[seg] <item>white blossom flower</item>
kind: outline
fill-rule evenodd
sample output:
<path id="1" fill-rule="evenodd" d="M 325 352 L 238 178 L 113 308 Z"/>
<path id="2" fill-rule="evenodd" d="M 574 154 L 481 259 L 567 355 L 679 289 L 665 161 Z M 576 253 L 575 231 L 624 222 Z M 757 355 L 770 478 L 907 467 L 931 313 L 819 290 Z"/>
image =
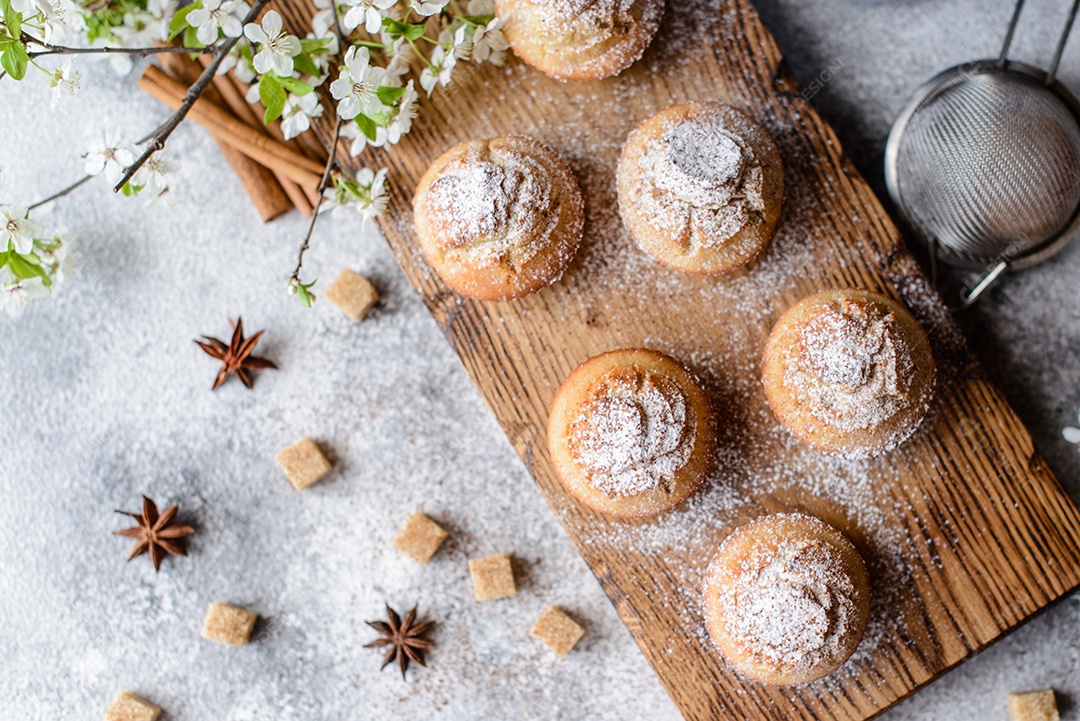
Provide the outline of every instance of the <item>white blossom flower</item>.
<path id="1" fill-rule="evenodd" d="M 449 0 L 411 0 L 410 7 L 419 14 L 425 16 L 429 16 L 437 14 L 441 12 L 449 2 Z"/>
<path id="2" fill-rule="evenodd" d="M 1070 443 L 1080 445 L 1080 428 L 1071 426 L 1067 426 L 1062 430 L 1062 434 L 1065 440 Z M 1078 414 L 1077 421 L 1080 425 L 1080 414 Z"/>
<path id="3" fill-rule="evenodd" d="M 399 78 L 409 73 L 414 56 L 413 46 L 406 43 L 405 38 L 401 37 L 394 41 L 392 46 L 391 59 L 386 68 L 387 75 L 395 78 Z"/>
<path id="4" fill-rule="evenodd" d="M 310 129 L 310 119 L 323 115 L 323 110 L 316 93 L 312 92 L 305 95 L 289 94 L 281 119 L 281 129 L 285 140 L 289 140 Z"/>
<path id="5" fill-rule="evenodd" d="M 73 238 L 64 233 L 60 233 L 50 240 L 39 242 L 36 251 L 40 258 L 42 265 L 48 272 L 54 288 L 58 283 L 62 281 L 74 271 L 75 261 L 73 251 L 77 244 Z"/>
<path id="6" fill-rule="evenodd" d="M 358 49 L 354 46 L 349 48 L 344 59 L 345 65 L 342 69 L 338 79 L 331 83 L 330 90 L 333 97 L 339 101 L 337 108 L 338 115 L 345 120 L 350 120 L 361 114 L 372 115 L 383 111 L 384 107 L 377 95 L 376 90 L 386 79 L 385 69 L 370 65 L 369 50 L 365 46 Z"/>
<path id="7" fill-rule="evenodd" d="M 376 128 L 376 136 L 374 140 L 370 139 L 363 133 L 355 122 L 351 122 L 342 126 L 341 133 L 342 137 L 352 140 L 349 153 L 352 157 L 356 157 L 360 155 L 366 147 L 382 147 L 386 144 L 388 135 L 387 128 L 380 126 Z"/>
<path id="8" fill-rule="evenodd" d="M 363 168 L 355 177 L 355 181 L 342 178 L 335 179 L 334 185 L 326 189 L 320 212 L 332 212 L 335 218 L 348 215 L 350 210 L 354 210 L 362 216 L 364 226 L 385 211 L 387 203 L 385 188 L 386 169 L 381 169 L 377 173 L 368 168 Z"/>
<path id="9" fill-rule="evenodd" d="M 387 128 L 387 142 L 392 145 L 397 144 L 402 136 L 410 132 L 413 118 L 415 118 L 418 109 L 417 107 L 418 95 L 414 88 L 413 82 L 411 79 L 406 86 L 405 91 L 399 102 L 396 116 Z"/>
<path id="10" fill-rule="evenodd" d="M 329 41 L 324 49 L 320 51 L 309 53 L 313 62 L 320 71 L 320 75 L 312 79 L 315 85 L 321 85 L 328 78 L 331 59 L 338 54 L 340 46 L 336 32 L 330 30 L 320 35 L 314 32 L 307 35 L 307 39 Z"/>
<path id="11" fill-rule="evenodd" d="M 135 174 L 131 181 L 132 186 L 136 187 L 140 193 L 144 192 L 148 193 L 150 202 L 161 201 L 171 208 L 175 203 L 167 176 L 178 169 L 178 164 L 167 159 L 159 152 L 153 154 Z"/>
<path id="12" fill-rule="evenodd" d="M 240 37 L 244 31 L 242 19 L 251 8 L 244 0 L 203 0 L 202 7 L 188 12 L 187 21 L 190 26 L 197 28 L 196 36 L 200 43 L 207 46 L 211 45 L 219 40 L 219 30 L 226 37 L 233 38 Z"/>
<path id="13" fill-rule="evenodd" d="M 420 76 L 420 85 L 430 96 L 437 84 L 445 86 L 450 82 L 452 73 L 457 59 L 454 51 L 448 52 L 441 44 L 433 51 L 429 60 L 430 66 L 423 69 Z"/>
<path id="14" fill-rule="evenodd" d="M 40 226 L 35 222 L 27 218 L 27 208 L 23 206 L 12 206 L 0 211 L 0 252 L 6 252 L 12 245 L 16 253 L 23 255 L 33 252 L 35 236 L 40 232 Z"/>
<path id="15" fill-rule="evenodd" d="M 80 86 L 81 74 L 71 69 L 72 62 L 69 58 L 53 71 L 50 77 L 50 86 L 52 90 L 51 108 L 55 108 L 63 96 L 74 96 Z"/>
<path id="16" fill-rule="evenodd" d="M 71 0 L 53 0 L 49 5 L 49 10 L 45 12 L 45 17 L 43 29 L 45 43 L 60 44 L 68 37 L 76 37 L 86 29 L 86 11 L 80 6 Z"/>
<path id="17" fill-rule="evenodd" d="M 0 304 L 11 317 L 19 313 L 32 298 L 48 294 L 41 277 L 35 277 L 28 279 L 22 279 L 15 282 L 0 286 Z"/>
<path id="18" fill-rule="evenodd" d="M 345 12 L 345 8 L 343 4 L 329 0 L 313 0 L 313 4 L 319 11 L 312 17 L 312 29 L 316 37 L 324 37 L 330 34 L 334 26 L 333 8 L 337 8 L 339 17 Z"/>
<path id="19" fill-rule="evenodd" d="M 254 69 L 259 73 L 266 73 L 272 70 L 280 77 L 291 77 L 294 68 L 293 57 L 301 53 L 301 44 L 297 38 L 282 31 L 282 18 L 277 12 L 272 10 L 264 16 L 261 26 L 256 23 L 250 23 L 245 26 L 244 33 L 250 41 L 258 45 L 260 49 L 253 59 Z"/>
<path id="20" fill-rule="evenodd" d="M 115 184 L 122 178 L 124 170 L 127 166 L 134 162 L 135 155 L 132 149 L 124 143 L 123 130 L 112 128 L 106 130 L 100 139 L 96 141 L 86 155 L 84 168 L 88 175 L 97 175 L 104 172 L 106 178 L 110 184 Z"/>
<path id="21" fill-rule="evenodd" d="M 11 6 L 17 12 L 21 13 L 24 17 L 28 19 L 39 14 L 48 14 L 52 9 L 48 0 L 11 0 Z"/>
<path id="22" fill-rule="evenodd" d="M 474 62 L 481 63 L 488 61 L 496 65 L 501 65 L 504 60 L 506 51 L 510 46 L 500 28 L 501 18 L 495 17 L 486 26 L 477 26 L 474 31 L 472 39 L 472 58 Z"/>
<path id="23" fill-rule="evenodd" d="M 363 23 L 366 31 L 372 34 L 378 33 L 382 25 L 383 15 L 381 11 L 391 8 L 397 0 L 346 0 L 345 4 L 351 6 L 342 19 L 342 25 L 347 31 L 351 31 Z"/>

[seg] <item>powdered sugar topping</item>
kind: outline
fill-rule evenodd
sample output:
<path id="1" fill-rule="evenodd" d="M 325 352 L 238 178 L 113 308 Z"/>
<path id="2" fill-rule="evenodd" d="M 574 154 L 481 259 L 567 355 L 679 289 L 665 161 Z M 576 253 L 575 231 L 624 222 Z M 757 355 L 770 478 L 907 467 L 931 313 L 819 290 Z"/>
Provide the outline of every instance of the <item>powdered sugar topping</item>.
<path id="1" fill-rule="evenodd" d="M 669 491 L 671 478 L 688 462 L 694 444 L 696 424 L 685 393 L 673 380 L 659 374 L 631 369 L 616 369 L 598 380 L 596 391 L 570 426 L 570 447 L 577 461 L 590 472 L 589 484 L 611 497 L 626 497 L 660 489 Z"/>
<path id="2" fill-rule="evenodd" d="M 811 415 L 845 431 L 878 427 L 908 404 L 914 368 L 911 348 L 901 332 L 894 315 L 871 303 L 848 298 L 830 303 L 800 329 L 797 352 L 791 353 L 787 360 L 785 382 L 800 403 L 804 403 Z"/>
<path id="3" fill-rule="evenodd" d="M 529 0 L 543 15 L 544 22 L 536 24 L 539 30 L 551 43 L 572 45 L 579 49 L 583 49 L 604 43 L 616 36 L 626 34 L 628 28 L 635 22 L 631 10 L 636 0 Z"/>
<path id="4" fill-rule="evenodd" d="M 721 247 L 764 212 L 763 172 L 759 161 L 744 138 L 726 126 L 725 121 L 714 112 L 703 111 L 693 116 L 676 121 L 663 135 L 662 141 L 649 147 L 641 159 L 642 171 L 634 196 L 642 204 L 645 215 L 660 227 L 685 231 L 687 242 L 696 237 L 704 247 Z M 695 227 L 702 232 L 687 232 Z"/>
<path id="5" fill-rule="evenodd" d="M 720 590 L 720 608 L 731 636 L 758 664 L 784 671 L 802 670 L 830 662 L 844 655 L 850 633 L 857 632 L 858 612 L 854 582 L 845 570 L 843 558 L 839 550 L 824 541 L 784 539 L 773 554 L 748 555 L 738 575 Z"/>
<path id="6" fill-rule="evenodd" d="M 558 221 L 551 190 L 551 180 L 545 168 L 534 159 L 524 154 L 511 152 L 480 159 L 471 154 L 448 166 L 441 177 L 430 186 L 425 200 L 432 223 L 439 229 L 437 240 L 448 255 L 477 269 L 503 264 L 519 267 L 534 257 L 547 242 Z"/>

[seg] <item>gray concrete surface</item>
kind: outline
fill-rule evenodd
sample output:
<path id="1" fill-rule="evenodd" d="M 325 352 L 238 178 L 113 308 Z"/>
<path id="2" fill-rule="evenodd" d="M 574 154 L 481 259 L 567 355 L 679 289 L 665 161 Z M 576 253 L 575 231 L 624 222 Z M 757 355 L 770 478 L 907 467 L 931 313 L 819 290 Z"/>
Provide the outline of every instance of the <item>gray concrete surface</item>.
<path id="1" fill-rule="evenodd" d="M 99 181 L 53 207 L 47 221 L 71 227 L 81 238 L 80 271 L 53 301 L 40 302 L 15 321 L 0 320 L 0 387 L 6 389 L 0 440 L 0 719 L 98 719 L 116 690 L 131 688 L 167 708 L 169 721 L 393 719 L 675 719 L 678 715 L 377 235 L 337 221 L 321 225 L 309 268 L 325 284 L 345 264 L 374 278 L 385 301 L 366 323 L 353 327 L 328 303 L 306 313 L 280 290 L 304 222 L 297 216 L 263 227 L 208 136 L 185 125 L 169 147 L 184 162 L 171 212 L 112 197 Z M 879 189 L 882 146 L 890 121 L 914 86 L 947 65 L 996 53 L 1011 4 L 1002 0 L 910 0 L 867 5 L 834 0 L 758 0 L 759 7 L 801 82 L 824 79 L 813 101 L 836 127 L 855 162 Z M 1024 419 L 1074 499 L 1080 499 L 1080 454 L 1060 437 L 1080 405 L 1080 245 L 1043 266 L 1012 278 L 962 320 L 981 357 Z M 85 62 L 85 91 L 71 103 L 51 113 L 43 77 L 18 85 L 0 80 L 0 201 L 34 201 L 80 175 L 83 140 L 89 130 L 116 123 L 140 135 L 165 116 L 162 109 L 101 67 Z M 1067 719 L 1080 717 L 1080 604 L 1074 595 L 886 715 L 890 719 L 1004 719 L 1006 690 L 1055 687 Z M 124 566 L 127 543 L 110 534 L 126 524 L 112 509 L 135 509 L 141 492 L 164 503 L 181 500 L 183 515 L 198 527 L 189 559 L 167 560 L 159 575 L 144 560 Z M 384 599 L 401 608 L 413 603 L 440 621 L 430 667 L 402 682 L 362 645 L 374 636 L 362 621 L 379 617 Z M 253 393 L 234 382 L 211 394 L 214 364 L 190 343 L 200 333 L 223 335 L 239 313 L 252 330 L 269 328 L 261 349 L 283 368 L 262 374 Z M 273 453 L 303 432 L 321 440 L 337 459 L 332 477 L 303 495 L 291 490 L 272 461 Z M 511 601 L 474 605 L 463 560 L 502 549 L 518 556 L 523 591 Z M 416 508 L 424 508 L 453 531 L 452 540 L 428 567 L 414 567 L 388 546 L 399 524 Z M 203 611 L 215 598 L 246 605 L 263 615 L 255 644 L 237 651 L 198 638 Z M 529 625 L 547 603 L 562 604 L 589 629 L 579 650 L 560 661 L 526 637 Z M 1032 0 L 1016 44 L 1019 58 L 1046 63 L 1066 8 L 1064 0 Z M 1066 55 L 1062 79 L 1080 89 L 1079 39 Z"/>

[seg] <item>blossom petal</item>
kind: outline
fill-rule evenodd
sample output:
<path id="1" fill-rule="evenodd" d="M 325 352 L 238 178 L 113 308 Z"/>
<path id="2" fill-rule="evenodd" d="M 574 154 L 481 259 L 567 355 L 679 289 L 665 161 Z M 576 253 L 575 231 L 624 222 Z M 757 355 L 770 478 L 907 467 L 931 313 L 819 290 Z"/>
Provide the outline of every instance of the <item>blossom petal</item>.
<path id="1" fill-rule="evenodd" d="M 283 25 L 281 15 L 276 11 L 271 9 L 263 18 L 262 23 L 262 27 L 268 36 L 273 37 L 280 35 Z"/>
<path id="2" fill-rule="evenodd" d="M 269 39 L 267 35 L 259 25 L 255 23 L 249 23 L 244 26 L 244 35 L 252 42 L 258 44 L 265 44 Z"/>

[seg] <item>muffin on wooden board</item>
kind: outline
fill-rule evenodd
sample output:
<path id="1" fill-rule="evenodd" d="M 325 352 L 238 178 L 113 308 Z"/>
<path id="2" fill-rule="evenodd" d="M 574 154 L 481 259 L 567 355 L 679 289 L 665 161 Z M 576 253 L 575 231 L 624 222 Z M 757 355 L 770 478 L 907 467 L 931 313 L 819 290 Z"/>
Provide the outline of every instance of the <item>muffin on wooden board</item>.
<path id="1" fill-rule="evenodd" d="M 568 267 L 580 243 L 584 225 L 584 200 L 570 167 L 550 148 L 537 140 L 521 136 L 503 136 L 488 140 L 469 140 L 448 150 L 426 170 L 412 199 L 417 233 L 425 259 L 456 292 L 482 300 L 508 300 L 522 297 L 555 283 Z"/>
<path id="2" fill-rule="evenodd" d="M 557 79 L 575 81 L 596 80 L 617 74 L 638 60 L 652 41 L 659 27 L 664 8 L 664 0 L 496 0 L 496 14 L 502 20 L 505 37 L 515 53 L 527 63 Z"/>
<path id="3" fill-rule="evenodd" d="M 596 356 L 579 366 L 560 387 L 550 411 L 548 433 L 551 456 L 561 481 L 578 500 L 602 514 L 628 518 L 652 516 L 674 508 L 697 490 L 711 466 L 716 445 L 715 422 L 709 400 L 698 380 L 681 364 L 661 352 L 643 349 L 622 349 Z"/>
<path id="4" fill-rule="evenodd" d="M 830 674 L 850 657 L 863 637 L 868 621 L 871 600 L 869 577 L 863 560 L 849 540 L 833 527 L 816 518 L 800 514 L 777 514 L 762 517 L 736 529 L 723 543 L 709 567 L 703 602 L 709 633 L 726 660 L 743 675 L 760 682 L 777 685 L 793 685 L 811 682 Z"/>
<path id="5" fill-rule="evenodd" d="M 763 360 L 763 383 L 768 402 L 777 418 L 793 435 L 820 452 L 852 458 L 872 457 L 897 447 L 915 431 L 928 411 L 935 390 L 936 368 L 931 347 L 918 321 L 900 304 L 882 295 L 861 290 L 832 290 L 811 295 L 790 308 L 775 325 L 767 342 Z"/>
<path id="6" fill-rule="evenodd" d="M 618 201 L 623 222 L 639 246 L 652 257 L 674 268 L 693 273 L 723 274 L 746 265 L 766 247 L 779 220 L 784 192 L 783 169 L 778 147 L 765 129 L 746 113 L 719 102 L 676 104 L 652 116 L 631 133 L 623 149 L 617 169 Z"/>

